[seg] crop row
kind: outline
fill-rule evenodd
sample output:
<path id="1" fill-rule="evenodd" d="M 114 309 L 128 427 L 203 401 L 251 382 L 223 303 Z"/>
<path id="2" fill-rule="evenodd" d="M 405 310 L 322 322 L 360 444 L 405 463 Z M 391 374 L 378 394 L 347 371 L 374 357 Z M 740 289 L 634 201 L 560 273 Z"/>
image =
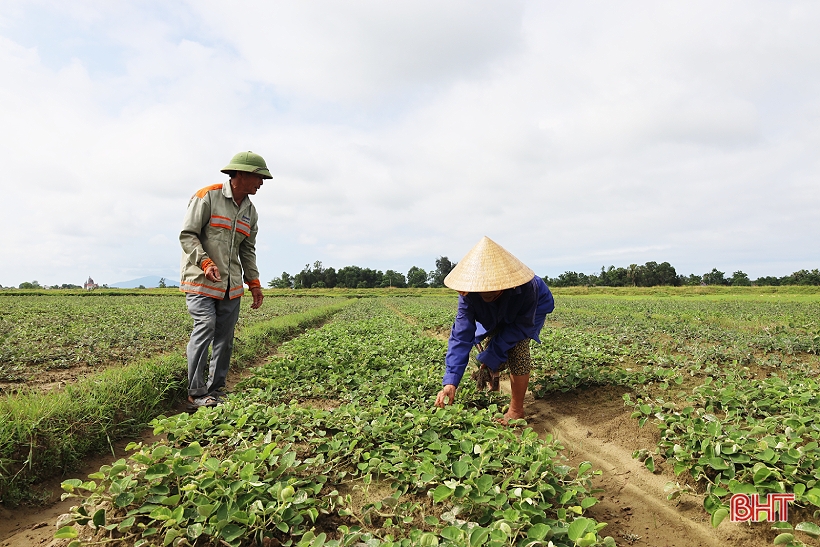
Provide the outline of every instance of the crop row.
<path id="1" fill-rule="evenodd" d="M 42 296 L 11 296 L 3 298 L 0 314 L 0 381 L 24 381 L 41 369 L 68 368 L 84 365 L 124 364 L 181 346 L 186 343 L 191 330 L 191 322 L 182 293 L 168 295 L 152 295 L 91 297 L 58 295 Z M 243 299 L 238 330 L 248 325 L 330 304 L 335 299 L 327 297 L 305 298 L 269 298 L 259 310 L 249 310 L 250 299 Z"/>
<path id="2" fill-rule="evenodd" d="M 29 485 L 39 480 L 71 470 L 87 454 L 108 448 L 111 441 L 143 431 L 146 423 L 166 409 L 185 393 L 187 367 L 182 352 L 168 352 L 121 367 L 111 367 L 69 385 L 63 390 L 51 393 L 25 392 L 0 397 L 0 502 L 13 505 L 23 499 L 30 499 L 37 494 Z M 244 367 L 270 352 L 273 346 L 325 320 L 352 301 L 345 299 L 337 299 L 330 305 L 247 325 L 237 339 L 231 366 Z"/>
<path id="3" fill-rule="evenodd" d="M 94 528 L 96 541 L 111 537 L 129 537 L 136 545 L 210 543 L 274 545 L 548 545 L 561 546 L 615 544 L 597 534 L 604 525 L 582 515 L 596 501 L 588 489 L 593 472 L 588 462 L 575 469 L 563 464 L 559 445 L 550 437 L 543 441 L 530 429 L 516 431 L 497 425 L 498 407 L 483 395 L 465 387 L 457 405 L 439 410 L 431 405 L 440 385 L 445 342 L 424 335 L 423 329 L 397 316 L 382 299 L 367 299 L 345 309 L 332 322 L 287 343 L 244 386 L 242 392 L 220 407 L 155 420 L 155 433 L 165 433 L 168 440 L 152 446 L 136 446 L 132 457 L 102 469 L 87 482 L 71 481 L 63 487 L 82 501 L 58 536 L 88 539 L 87 530 Z"/>
<path id="4" fill-rule="evenodd" d="M 760 299 L 602 298 L 558 296 L 556 309 L 541 334 L 543 344 L 532 344 L 534 368 L 531 388 L 537 397 L 592 385 L 623 385 L 627 405 L 635 406 L 633 415 L 641 424 L 654 423 L 660 429 L 659 445 L 635 452 L 652 472 L 663 466 L 681 479 L 670 495 L 692 492 L 691 483 L 704 495 L 704 507 L 716 525 L 729 514 L 729 498 L 734 494 L 793 493 L 803 519 L 820 509 L 820 393 L 817 381 L 820 340 L 820 308 L 813 299 L 794 300 L 769 297 Z M 818 538 L 820 527 L 808 520 L 793 526 L 782 522 L 778 543 L 799 545 L 795 529 Z M 439 315 L 443 325 L 446 315 L 408 304 L 403 310 L 429 318 Z"/>

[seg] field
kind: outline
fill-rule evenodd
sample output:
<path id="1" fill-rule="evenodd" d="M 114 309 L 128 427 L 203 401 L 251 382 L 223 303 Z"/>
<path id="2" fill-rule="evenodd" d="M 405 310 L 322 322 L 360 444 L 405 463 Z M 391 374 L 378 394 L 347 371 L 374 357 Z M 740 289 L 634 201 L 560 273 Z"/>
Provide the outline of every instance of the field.
<path id="1" fill-rule="evenodd" d="M 63 385 L 87 374 L 114 365 L 123 365 L 186 345 L 192 323 L 185 307 L 184 294 L 170 289 L 141 295 L 102 296 L 98 293 L 51 296 L 35 295 L 19 295 L 2 298 L 0 309 L 0 391 L 12 391 L 23 386 L 47 389 Z M 263 308 L 249 313 L 249 303 L 245 300 L 237 327 L 240 332 L 244 326 L 327 305 L 333 300 L 327 297 L 270 299 Z"/>
<path id="2" fill-rule="evenodd" d="M 61 520 L 58 536 L 66 544 L 117 540 L 127 545 L 550 545 L 813 545 L 820 532 L 814 512 L 820 509 L 820 425 L 817 374 L 820 369 L 820 295 L 795 291 L 756 292 L 752 290 L 714 293 L 635 291 L 556 291 L 556 312 L 549 316 L 540 343 L 531 345 L 535 367 L 527 400 L 528 422 L 509 429 L 494 422 L 508 397 L 477 392 L 465 378 L 454 407 L 434 409 L 431 402 L 439 388 L 447 335 L 457 301 L 450 294 L 371 292 L 379 298 L 268 298 L 266 320 L 242 310 L 249 333 L 251 324 L 344 301 L 325 325 L 309 330 L 269 351 L 254 350 L 254 360 L 264 356 L 225 405 L 191 414 L 167 414 L 152 421 L 158 442 L 133 444 L 127 456 L 88 476 L 62 483 L 75 509 Z M 16 390 L 43 372 L 81 367 L 100 368 L 180 350 L 187 336 L 187 316 L 178 296 L 93 297 L 62 303 L 51 322 L 45 297 L 20 297 L 3 311 L 0 369 L 17 375 Z M 729 523 L 728 506 L 732 493 L 794 492 L 788 523 Z M 37 333 L 36 353 L 7 340 L 28 338 Z M 87 325 L 106 314 L 134 319 Z"/>

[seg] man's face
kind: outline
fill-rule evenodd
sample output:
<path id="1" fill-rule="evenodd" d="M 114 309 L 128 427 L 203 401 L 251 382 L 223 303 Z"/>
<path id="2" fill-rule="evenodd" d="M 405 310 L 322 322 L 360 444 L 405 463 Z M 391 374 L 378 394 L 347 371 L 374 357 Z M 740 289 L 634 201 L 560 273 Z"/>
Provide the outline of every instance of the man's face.
<path id="1" fill-rule="evenodd" d="M 237 191 L 250 195 L 255 195 L 259 188 L 263 185 L 264 179 L 259 175 L 247 172 L 239 171 L 235 178 L 234 186 Z"/>

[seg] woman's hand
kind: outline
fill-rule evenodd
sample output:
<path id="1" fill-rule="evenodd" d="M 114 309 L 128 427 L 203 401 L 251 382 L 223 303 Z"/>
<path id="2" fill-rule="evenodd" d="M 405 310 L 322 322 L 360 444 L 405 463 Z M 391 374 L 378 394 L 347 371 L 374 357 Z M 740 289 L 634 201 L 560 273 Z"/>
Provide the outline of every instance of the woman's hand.
<path id="1" fill-rule="evenodd" d="M 455 396 L 456 390 L 456 386 L 448 384 L 444 386 L 442 390 L 438 394 L 435 403 L 436 407 L 442 408 L 446 405 L 453 404 Z"/>

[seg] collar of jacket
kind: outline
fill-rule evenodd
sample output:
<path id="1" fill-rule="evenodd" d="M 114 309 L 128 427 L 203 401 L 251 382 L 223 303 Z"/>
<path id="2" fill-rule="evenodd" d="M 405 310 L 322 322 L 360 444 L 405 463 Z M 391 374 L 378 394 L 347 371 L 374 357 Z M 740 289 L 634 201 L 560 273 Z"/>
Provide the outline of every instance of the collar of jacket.
<path id="1" fill-rule="evenodd" d="M 222 193 L 224 197 L 228 199 L 236 205 L 233 195 L 232 188 L 229 180 L 228 182 L 222 185 Z M 242 203 L 236 206 L 241 210 L 247 207 L 250 202 L 249 195 L 243 199 Z"/>

